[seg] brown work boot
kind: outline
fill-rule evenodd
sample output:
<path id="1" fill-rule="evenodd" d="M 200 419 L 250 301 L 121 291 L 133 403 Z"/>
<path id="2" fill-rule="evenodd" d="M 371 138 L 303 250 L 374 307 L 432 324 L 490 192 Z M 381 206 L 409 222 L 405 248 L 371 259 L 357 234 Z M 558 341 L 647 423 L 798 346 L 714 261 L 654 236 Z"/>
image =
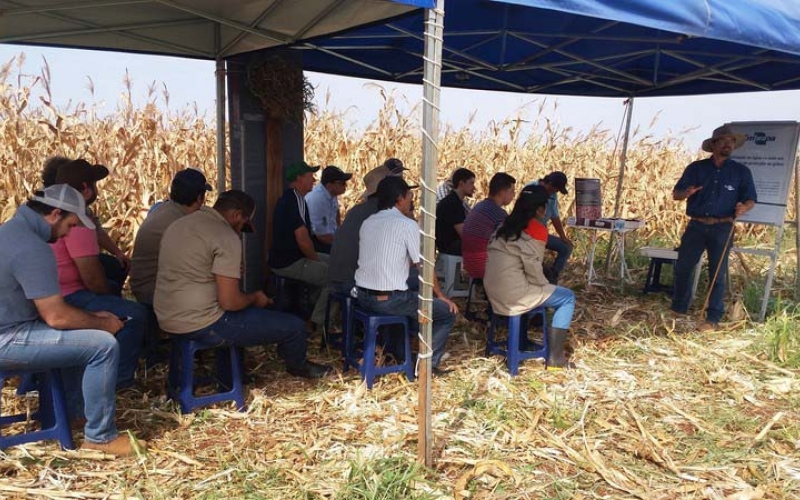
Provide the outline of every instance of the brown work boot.
<path id="1" fill-rule="evenodd" d="M 698 325 L 697 330 L 697 331 L 702 332 L 710 332 L 718 330 L 718 324 L 707 321 L 703 321 Z"/>
<path id="2" fill-rule="evenodd" d="M 93 443 L 85 440 L 80 450 L 85 450 L 98 451 L 120 457 L 130 456 L 136 454 L 136 448 L 143 450 L 146 449 L 146 442 L 141 440 L 136 441 L 136 447 L 132 443 L 133 437 L 128 435 L 127 433 L 123 433 L 116 438 L 106 443 Z"/>

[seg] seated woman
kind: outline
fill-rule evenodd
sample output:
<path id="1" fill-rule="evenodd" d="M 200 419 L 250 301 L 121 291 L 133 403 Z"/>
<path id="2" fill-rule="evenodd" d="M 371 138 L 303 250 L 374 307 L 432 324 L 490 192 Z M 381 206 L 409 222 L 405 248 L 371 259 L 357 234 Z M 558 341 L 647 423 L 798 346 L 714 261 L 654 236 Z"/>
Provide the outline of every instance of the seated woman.
<path id="1" fill-rule="evenodd" d="M 485 290 L 495 313 L 507 316 L 520 315 L 540 306 L 555 308 L 552 320 L 552 325 L 547 334 L 549 351 L 545 366 L 550 369 L 574 368 L 574 364 L 567 362 L 564 350 L 566 338 L 573 314 L 575 299 L 573 292 L 567 288 L 550 284 L 544 275 L 542 266 L 547 238 L 547 229 L 539 220 L 545 213 L 548 196 L 543 187 L 521 193 L 511 213 L 499 228 L 489 243 L 484 283 Z"/>

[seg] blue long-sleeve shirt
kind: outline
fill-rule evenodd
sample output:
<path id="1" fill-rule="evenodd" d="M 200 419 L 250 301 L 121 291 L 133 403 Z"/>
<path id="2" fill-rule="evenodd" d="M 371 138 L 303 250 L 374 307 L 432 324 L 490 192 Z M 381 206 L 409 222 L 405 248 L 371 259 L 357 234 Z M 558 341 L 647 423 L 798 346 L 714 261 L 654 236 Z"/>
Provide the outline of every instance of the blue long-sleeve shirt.
<path id="1" fill-rule="evenodd" d="M 711 157 L 691 163 L 686 169 L 674 187 L 674 191 L 683 191 L 692 186 L 703 188 L 687 199 L 686 210 L 687 215 L 691 217 L 735 217 L 735 207 L 738 202 L 744 203 L 750 200 L 757 201 L 757 195 L 751 171 L 748 167 L 728 158 L 719 169 L 715 166 Z"/>

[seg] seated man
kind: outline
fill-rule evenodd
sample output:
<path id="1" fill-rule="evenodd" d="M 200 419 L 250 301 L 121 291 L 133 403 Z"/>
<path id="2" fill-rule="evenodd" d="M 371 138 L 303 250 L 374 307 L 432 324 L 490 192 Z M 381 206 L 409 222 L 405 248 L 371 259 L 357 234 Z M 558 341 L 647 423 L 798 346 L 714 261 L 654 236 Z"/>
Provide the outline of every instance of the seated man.
<path id="1" fill-rule="evenodd" d="M 166 229 L 175 221 L 184 216 L 194 212 L 204 205 L 206 192 L 212 190 L 204 175 L 201 171 L 191 168 L 178 171 L 172 181 L 170 191 L 169 200 L 160 204 L 157 208 L 150 212 L 140 227 L 135 238 L 131 263 L 130 283 L 131 289 L 138 302 L 152 306 L 158 268 L 158 258 L 161 240 Z"/>
<path id="2" fill-rule="evenodd" d="M 268 263 L 274 273 L 279 276 L 295 279 L 313 286 L 312 299 L 316 303 L 310 320 L 318 329 L 323 325 L 327 300 L 328 266 L 327 257 L 317 253 L 314 246 L 310 215 L 304 196 L 311 191 L 315 183 L 314 174 L 320 167 L 311 167 L 303 161 L 291 164 L 285 176 L 290 186 L 279 199 L 274 210 L 272 247 L 270 251 Z"/>
<path id="3" fill-rule="evenodd" d="M 87 213 L 94 223 L 96 228 L 99 248 L 109 253 L 100 253 L 99 258 L 107 278 L 111 283 L 116 295 L 120 295 L 124 283 L 127 278 L 130 267 L 130 259 L 107 234 L 96 215 L 92 213 L 91 209 L 87 209 Z M 64 156 L 52 156 L 43 164 L 42 179 L 44 187 L 55 184 L 59 167 L 72 161 Z M 105 175 L 109 174 L 106 168 Z"/>
<path id="4" fill-rule="evenodd" d="M 316 250 L 326 254 L 330 253 L 335 234 L 340 224 L 338 197 L 346 191 L 346 184 L 352 177 L 352 173 L 346 173 L 334 166 L 328 166 L 323 170 L 320 184 L 316 185 L 310 192 L 305 195 L 305 200 L 310 214 L 312 231 L 315 237 Z"/>
<path id="5" fill-rule="evenodd" d="M 382 179 L 377 187 L 378 212 L 366 219 L 360 230 L 358 266 L 355 275 L 358 305 L 366 310 L 382 314 L 403 315 L 408 317 L 411 330 L 418 331 L 418 313 L 419 301 L 417 293 L 409 290 L 407 284 L 410 267 L 418 265 L 420 258 L 420 230 L 417 222 L 410 218 L 413 195 L 411 188 L 402 178 L 392 176 Z M 435 279 L 433 289 L 437 298 L 433 300 L 432 366 L 434 375 L 440 375 L 447 372 L 438 368 L 458 310 L 457 306 L 443 294 Z M 392 350 L 396 355 L 400 350 L 397 342 L 403 341 L 396 336 L 391 336 L 394 343 Z"/>
<path id="6" fill-rule="evenodd" d="M 77 226 L 65 237 L 52 244 L 58 268 L 58 280 L 64 300 L 70 305 L 89 311 L 108 311 L 126 319 L 124 326 L 115 336 L 120 345 L 120 356 L 117 374 L 117 388 L 124 388 L 133 384 L 140 351 L 145 334 L 147 322 L 147 314 L 145 308 L 136 302 L 125 300 L 114 294 L 113 284 L 109 283 L 99 259 L 99 248 L 95 229 L 83 226 Z M 105 167 L 91 164 L 81 158 L 62 165 L 58 170 L 57 179 L 58 184 L 68 184 L 82 194 L 87 206 L 96 200 L 98 194 L 96 181 L 103 178 L 109 173 Z"/>
<path id="7" fill-rule="evenodd" d="M 464 203 L 464 199 L 473 195 L 475 188 L 475 174 L 466 168 L 459 168 L 454 172 L 452 177 L 453 187 L 452 191 L 436 205 L 436 246 L 439 252 L 452 255 L 462 255 L 462 242 L 461 237 L 463 225 L 468 209 Z"/>
<path id="8" fill-rule="evenodd" d="M 545 275 L 550 283 L 557 284 L 561 273 L 565 267 L 573 250 L 573 244 L 566 234 L 560 216 L 558 205 L 558 193 L 565 194 L 569 193 L 566 188 L 567 178 L 563 172 L 555 171 L 538 180 L 527 185 L 525 189 L 531 186 L 543 186 L 549 196 L 546 211 L 540 222 L 546 226 L 549 219 L 559 236 L 547 235 L 546 250 L 556 251 L 556 258 L 552 266 L 544 269 Z"/>
<path id="9" fill-rule="evenodd" d="M 286 371 L 292 375 L 309 378 L 319 378 L 327 374 L 329 368 L 306 360 L 307 337 L 302 319 L 286 313 L 264 309 L 273 303 L 262 291 L 243 293 L 240 288 L 242 253 L 241 232 L 253 232 L 251 218 L 255 208 L 254 199 L 242 191 L 230 190 L 220 194 L 212 210 L 204 207 L 174 222 L 166 230 L 162 239 L 154 305 L 159 324 L 165 332 L 213 345 L 246 347 L 269 344 L 278 344 L 278 353 L 286 363 Z"/>
<path id="10" fill-rule="evenodd" d="M 62 368 L 70 415 L 73 421 L 85 416 L 83 449 L 96 450 L 120 456 L 134 453 L 128 435 L 120 435 L 115 425 L 115 385 L 120 347 L 114 336 L 124 325 L 116 315 L 108 312 L 88 313 L 65 303 L 59 291 L 55 258 L 47 243 L 66 236 L 81 219 L 88 230 L 94 230 L 93 222 L 86 215 L 84 197 L 67 185 L 52 185 L 39 192 L 17 211 L 13 218 L 0 227 L 0 370 L 44 370 Z"/>
<path id="11" fill-rule="evenodd" d="M 359 232 L 364 221 L 378 211 L 377 185 L 385 177 L 395 175 L 386 166 L 380 166 L 367 173 L 364 178 L 366 189 L 362 196 L 364 200 L 349 210 L 337 233 L 332 246 L 329 263 L 329 283 L 330 289 L 347 295 L 355 285 L 354 277 L 358 263 L 359 251 Z"/>
<path id="12" fill-rule="evenodd" d="M 463 267 L 472 279 L 482 279 L 484 275 L 487 255 L 487 245 L 493 233 L 508 215 L 503 208 L 514 200 L 516 180 L 508 174 L 499 172 L 492 177 L 489 184 L 489 196 L 474 206 L 465 219 L 462 231 L 462 245 Z"/>

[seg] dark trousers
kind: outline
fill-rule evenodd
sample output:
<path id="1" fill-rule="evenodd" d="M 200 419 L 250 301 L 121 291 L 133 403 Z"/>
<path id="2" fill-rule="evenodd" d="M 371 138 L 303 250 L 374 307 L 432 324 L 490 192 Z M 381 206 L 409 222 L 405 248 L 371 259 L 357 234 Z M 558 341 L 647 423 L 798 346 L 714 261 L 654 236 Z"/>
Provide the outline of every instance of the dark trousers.
<path id="1" fill-rule="evenodd" d="M 220 347 L 226 346 L 249 347 L 270 344 L 277 344 L 278 355 L 285 361 L 287 367 L 300 367 L 306 362 L 307 337 L 304 321 L 297 317 L 287 313 L 253 307 L 249 307 L 241 311 L 225 312 L 222 317 L 207 327 L 187 334 L 175 334 L 187 339 L 197 341 L 209 346 Z"/>
<path id="2" fill-rule="evenodd" d="M 704 251 L 707 252 L 708 262 L 709 280 L 713 279 L 715 271 L 720 267 L 716 279 L 711 285 L 712 289 L 708 305 L 706 320 L 713 323 L 719 323 L 724 313 L 724 303 L 725 287 L 728 269 L 728 258 L 732 241 L 729 238 L 733 223 L 703 224 L 696 221 L 690 221 L 682 237 L 679 249 L 679 255 L 674 267 L 674 275 L 675 291 L 672 303 L 672 310 L 681 313 L 687 313 L 692 295 L 692 279 L 693 271 Z"/>

